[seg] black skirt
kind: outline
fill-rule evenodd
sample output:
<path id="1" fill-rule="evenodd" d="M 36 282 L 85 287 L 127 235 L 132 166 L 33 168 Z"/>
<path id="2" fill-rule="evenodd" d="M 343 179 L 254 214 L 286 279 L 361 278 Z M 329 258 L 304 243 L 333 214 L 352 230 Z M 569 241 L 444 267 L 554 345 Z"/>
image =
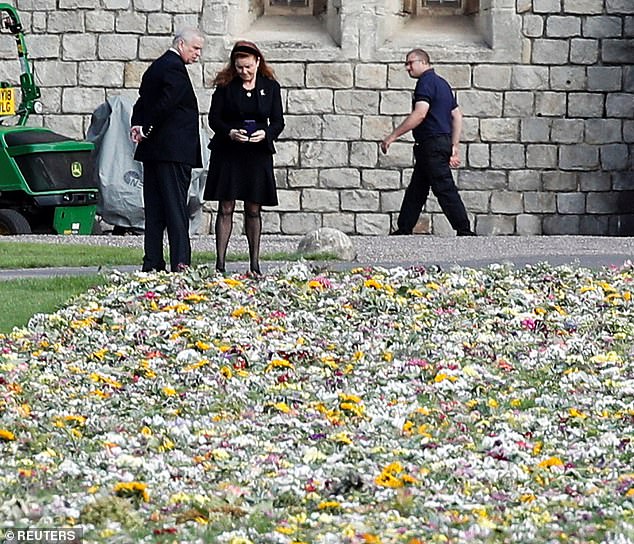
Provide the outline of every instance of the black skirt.
<path id="1" fill-rule="evenodd" d="M 255 143 L 244 143 L 229 141 L 211 150 L 209 170 L 203 199 L 213 201 L 221 201 L 238 200 L 260 204 L 266 206 L 274 206 L 278 204 L 276 186 L 273 169 L 273 158 L 267 146 L 266 141 Z"/>

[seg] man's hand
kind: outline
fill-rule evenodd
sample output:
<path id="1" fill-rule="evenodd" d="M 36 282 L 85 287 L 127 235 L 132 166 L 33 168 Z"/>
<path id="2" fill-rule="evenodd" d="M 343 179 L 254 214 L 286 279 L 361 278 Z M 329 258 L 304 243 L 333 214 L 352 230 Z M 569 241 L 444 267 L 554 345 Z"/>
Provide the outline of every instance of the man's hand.
<path id="1" fill-rule="evenodd" d="M 461 162 L 459 154 L 459 149 L 458 145 L 453 145 L 452 148 L 452 154 L 449 160 L 449 164 L 451 168 L 456 168 L 460 166 Z"/>
<path id="2" fill-rule="evenodd" d="M 250 142 L 256 143 L 260 142 L 264 140 L 266 136 L 266 132 L 262 129 L 258 130 L 255 130 L 248 140 Z"/>
<path id="3" fill-rule="evenodd" d="M 143 138 L 142 131 L 140 126 L 132 126 L 130 130 L 130 136 L 132 141 L 137 144 L 141 142 Z"/>
<path id="4" fill-rule="evenodd" d="M 386 137 L 381 141 L 380 145 L 381 151 L 386 155 L 390 146 L 395 140 L 395 139 L 391 133 L 390 135 Z"/>

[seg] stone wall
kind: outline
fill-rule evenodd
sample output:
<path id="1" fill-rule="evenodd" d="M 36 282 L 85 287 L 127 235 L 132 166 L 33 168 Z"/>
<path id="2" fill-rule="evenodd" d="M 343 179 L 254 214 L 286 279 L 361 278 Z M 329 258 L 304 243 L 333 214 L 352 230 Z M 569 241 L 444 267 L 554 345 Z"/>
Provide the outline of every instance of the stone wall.
<path id="1" fill-rule="evenodd" d="M 165 49 L 175 28 L 198 25 L 207 37 L 203 63 L 190 68 L 202 112 L 208 112 L 213 75 L 223 63 L 235 38 L 256 40 L 275 69 L 283 88 L 287 127 L 279 142 L 275 162 L 281 204 L 265 212 L 265 231 L 298 235 L 320 226 L 336 227 L 351 234 L 385 234 L 392 228 L 412 169 L 412 140 L 404 137 L 382 156 L 377 143 L 408 114 L 413 86 L 402 65 L 406 52 L 414 46 L 429 50 L 435 69 L 453 84 L 465 116 L 462 144 L 463 167 L 456 171 L 457 182 L 478 234 L 565 234 L 634 235 L 634 2 L 630 0 L 480 0 L 478 14 L 470 18 L 412 17 L 402 11 L 403 0 L 322 0 L 316 17 L 264 17 L 260 0 L 17 0 L 43 96 L 45 114 L 32 121 L 80 138 L 88 128 L 92 111 L 111 95 L 125 95 L 134 101 L 141 76 L 147 65 Z M 451 229 L 432 197 L 416 226 L 419 232 L 451 235 Z M 1 41 L 0 58 L 15 57 L 13 42 Z M 10 79 L 7 61 L 0 66 L 0 79 Z"/>

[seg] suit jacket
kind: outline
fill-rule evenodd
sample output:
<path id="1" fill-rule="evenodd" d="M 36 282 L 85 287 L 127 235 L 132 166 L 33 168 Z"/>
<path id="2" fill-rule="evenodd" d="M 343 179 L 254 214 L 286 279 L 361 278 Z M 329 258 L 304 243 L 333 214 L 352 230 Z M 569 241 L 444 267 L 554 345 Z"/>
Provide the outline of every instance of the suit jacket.
<path id="1" fill-rule="evenodd" d="M 244 116 L 240 110 L 238 100 L 242 92 L 242 80 L 237 76 L 227 86 L 217 88 L 212 97 L 209 115 L 209 127 L 214 131 L 214 135 L 208 146 L 213 153 L 221 153 L 223 148 L 231 143 L 228 132 L 232 129 L 244 129 Z M 254 90 L 257 98 L 257 112 L 255 116 L 256 128 L 265 130 L 266 135 L 265 143 L 270 153 L 275 153 L 274 142 L 282 131 L 284 127 L 280 87 L 277 81 L 258 74 L 256 78 L 256 85 Z"/>
<path id="2" fill-rule="evenodd" d="M 162 161 L 183 163 L 196 167 L 202 167 L 199 126 L 199 112 L 196 96 L 184 62 L 178 53 L 169 50 L 153 62 L 143 75 L 139 91 L 139 98 L 134 106 L 131 120 L 132 126 L 141 126 L 145 137 L 138 145 L 134 157 L 138 161 Z"/>

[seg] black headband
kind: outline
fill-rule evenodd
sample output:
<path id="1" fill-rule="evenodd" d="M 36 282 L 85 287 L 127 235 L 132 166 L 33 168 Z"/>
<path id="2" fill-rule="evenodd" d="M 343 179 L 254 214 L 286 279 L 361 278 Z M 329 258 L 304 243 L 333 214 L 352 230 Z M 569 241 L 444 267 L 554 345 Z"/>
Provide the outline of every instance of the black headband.
<path id="1" fill-rule="evenodd" d="M 258 50 L 248 45 L 244 45 L 236 45 L 232 50 L 231 54 L 232 58 L 236 53 L 245 53 L 256 56 L 259 59 L 261 55 Z"/>

